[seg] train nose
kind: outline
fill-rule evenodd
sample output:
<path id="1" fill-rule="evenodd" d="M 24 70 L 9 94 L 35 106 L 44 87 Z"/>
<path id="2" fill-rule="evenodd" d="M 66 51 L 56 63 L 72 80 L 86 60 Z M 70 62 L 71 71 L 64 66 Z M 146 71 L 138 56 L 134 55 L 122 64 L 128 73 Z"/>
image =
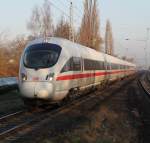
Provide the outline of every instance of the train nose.
<path id="1" fill-rule="evenodd" d="M 21 84 L 20 89 L 21 92 L 24 97 L 31 98 L 47 99 L 49 99 L 53 98 L 54 92 L 54 88 L 53 83 L 45 82 L 23 82 L 25 83 Z"/>
<path id="2" fill-rule="evenodd" d="M 37 98 L 44 99 L 52 98 L 54 91 L 53 84 L 52 83 L 44 82 L 40 83 L 42 82 L 40 82 L 36 84 L 35 89 L 35 95 Z"/>

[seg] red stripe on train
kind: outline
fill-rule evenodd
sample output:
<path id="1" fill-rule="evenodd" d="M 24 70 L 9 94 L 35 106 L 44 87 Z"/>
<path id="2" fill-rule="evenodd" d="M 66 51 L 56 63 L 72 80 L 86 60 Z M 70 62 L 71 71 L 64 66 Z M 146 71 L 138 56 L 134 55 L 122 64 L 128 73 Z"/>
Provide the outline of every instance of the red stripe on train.
<path id="1" fill-rule="evenodd" d="M 57 80 L 70 80 L 83 78 L 94 77 L 98 76 L 102 76 L 110 74 L 116 74 L 124 72 L 130 72 L 128 71 L 113 71 L 109 72 L 104 72 L 90 73 L 80 74 L 66 75 L 57 77 L 56 81 Z"/>

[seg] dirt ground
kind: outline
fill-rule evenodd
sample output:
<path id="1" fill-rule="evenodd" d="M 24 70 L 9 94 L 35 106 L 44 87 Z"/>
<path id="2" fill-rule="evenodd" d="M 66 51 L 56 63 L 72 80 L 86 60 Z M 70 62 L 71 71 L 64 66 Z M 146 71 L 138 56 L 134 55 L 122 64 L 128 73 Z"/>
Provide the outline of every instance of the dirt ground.
<path id="1" fill-rule="evenodd" d="M 5 94 L 0 94 L 0 116 L 15 112 L 16 111 L 20 110 L 25 107 L 24 106 L 24 105 L 20 97 L 21 97 L 18 91 L 13 91 L 9 92 Z"/>
<path id="2" fill-rule="evenodd" d="M 39 123 L 31 133 L 30 131 L 27 135 L 23 136 L 16 140 L 16 138 L 10 142 L 17 143 L 23 142 L 26 143 L 138 143 L 140 139 L 139 140 L 140 134 L 139 136 L 140 123 L 139 112 L 132 106 L 133 100 L 133 94 L 132 89 L 135 83 L 133 79 L 129 81 L 122 81 L 112 85 L 113 86 L 106 88 L 102 95 L 101 92 L 97 92 L 95 97 L 92 101 L 90 100 L 72 109 L 68 112 L 60 113 L 55 117 L 51 119 L 47 119 L 47 121 L 41 121 L 44 123 Z"/>
<path id="3" fill-rule="evenodd" d="M 82 114 L 86 115 L 86 122 L 83 124 L 78 125 L 78 128 L 77 128 L 72 131 L 65 132 L 62 134 L 58 134 L 58 136 L 56 136 L 50 139 L 45 139 L 44 138 L 43 143 L 63 143 L 61 142 L 68 143 L 138 143 L 139 141 L 139 135 L 138 131 L 139 125 L 138 118 L 135 118 L 134 114 L 137 114 L 131 112 L 137 112 L 133 109 L 129 108 L 130 106 L 128 103 L 130 94 L 128 94 L 130 89 L 132 88 L 129 87 L 125 88 L 120 93 L 120 91 L 113 95 L 110 99 L 99 105 L 94 106 L 90 112 L 85 114 L 82 110 Z"/>

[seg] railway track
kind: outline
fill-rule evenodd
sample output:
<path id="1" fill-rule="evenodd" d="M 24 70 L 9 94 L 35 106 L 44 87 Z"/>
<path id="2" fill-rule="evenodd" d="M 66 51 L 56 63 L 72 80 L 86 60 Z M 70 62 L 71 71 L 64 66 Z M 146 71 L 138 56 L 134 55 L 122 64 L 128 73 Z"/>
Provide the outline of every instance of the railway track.
<path id="1" fill-rule="evenodd" d="M 45 113 L 49 111 L 48 110 L 50 110 L 50 108 L 45 109 L 47 110 L 42 109 L 37 109 L 33 111 L 21 110 L 17 112 L 12 113 L 4 116 L 0 117 L 0 139 L 1 139 L 10 135 L 10 134 L 14 134 L 15 133 L 21 129 L 22 129 L 26 126 L 34 121 L 36 116 L 39 117 L 40 115 Z"/>
<path id="2" fill-rule="evenodd" d="M 5 115 L 0 117 L 0 123 L 5 120 L 7 120 L 11 118 L 19 115 L 23 113 L 24 111 L 25 110 L 21 110 L 13 113 L 9 113 L 11 114 Z"/>
<path id="3" fill-rule="evenodd" d="M 86 96 L 82 96 L 81 98 L 77 98 L 76 100 L 71 102 L 72 103 L 67 103 L 67 104 L 61 107 L 56 107 L 55 109 L 49 108 L 45 110 L 44 109 L 39 111 L 29 112 L 25 111 L 18 111 L 18 112 L 7 115 L 0 118 L 0 140 L 13 135 L 13 136 L 17 136 L 18 132 L 20 131 L 22 132 L 28 128 L 32 129 L 32 126 L 36 124 L 36 123 L 41 121 L 45 119 L 50 117 L 51 118 L 58 114 L 59 113 L 63 111 L 64 112 L 68 111 L 69 110 L 75 106 L 76 106 L 83 103 L 81 102 L 87 102 L 85 101 L 90 100 L 95 97 L 90 95 L 92 94 L 90 94 Z"/>
<path id="4" fill-rule="evenodd" d="M 116 85 L 118 84 L 111 85 L 114 87 L 112 88 L 108 88 L 106 89 L 101 93 L 96 92 L 94 95 L 95 97 L 90 99 L 85 102 L 82 102 L 82 104 L 78 104 L 77 102 L 76 106 L 71 107 L 69 106 L 71 109 L 65 112 L 64 111 L 60 113 L 60 112 L 56 115 L 46 119 L 46 120 L 43 121 L 38 123 L 33 129 L 33 130 L 24 135 L 20 136 L 19 138 L 14 141 L 15 142 L 19 143 L 25 140 L 30 143 L 34 140 L 35 142 L 39 142 L 39 143 L 43 141 L 43 136 L 45 137 L 47 134 L 48 138 L 52 138 L 61 135 L 66 135 L 68 132 L 69 134 L 73 131 L 81 127 L 80 126 L 80 125 L 86 123 L 86 121 L 89 122 L 89 118 L 91 119 L 91 118 L 95 119 L 94 118 L 93 112 L 96 115 L 95 111 L 99 111 L 99 110 L 103 105 L 108 103 L 109 100 L 110 102 L 112 98 L 119 94 L 124 94 L 124 87 L 127 87 L 132 83 L 133 79 L 125 83 L 126 84 L 122 84 Z M 117 99 L 117 103 L 120 102 L 120 99 L 118 102 L 118 97 Z M 121 106 L 123 104 L 121 101 Z M 37 138 L 37 135 L 41 135 L 39 136 Z M 124 110 L 127 110 L 125 107 Z M 112 108 L 111 106 L 108 108 Z M 115 105 L 117 104 L 115 103 L 114 103 Z M 119 107 L 118 107 L 119 109 L 121 108 Z M 125 81 L 121 82 L 122 83 Z"/>
<path id="5" fill-rule="evenodd" d="M 101 94 L 106 91 L 106 89 L 104 90 L 95 92 L 96 93 L 90 93 L 90 94 L 79 97 L 75 100 L 70 103 L 70 102 L 61 107 L 52 108 L 40 111 L 34 112 L 25 112 L 21 113 L 21 111 L 8 115 L 4 116 L 6 117 L 1 117 L 0 122 L 0 140 L 5 140 L 5 139 L 10 137 L 17 138 L 28 132 L 33 130 L 34 126 L 41 122 L 42 121 L 49 119 L 51 119 L 59 114 L 67 112 L 73 108 L 85 102 L 92 100 L 97 100 L 97 102 L 99 102 L 102 98 L 102 102 L 105 99 L 100 96 L 99 97 L 97 96 L 97 92 L 99 92 L 98 94 Z M 15 120 L 14 118 L 12 122 L 12 117 L 15 118 L 16 116 L 16 118 Z M 110 96 L 109 94 L 108 98 Z M 107 99 L 107 96 L 106 97 Z M 99 101 L 98 100 L 99 98 Z"/>
<path id="6" fill-rule="evenodd" d="M 150 98 L 150 82 L 149 75 L 150 73 L 148 72 L 144 74 L 139 78 L 138 82 L 139 84 L 142 88 L 149 98 Z"/>
<path id="7" fill-rule="evenodd" d="M 150 107 L 150 82 L 149 78 L 150 74 L 149 72 L 145 72 L 141 77 L 139 77 L 137 88 L 136 95 L 138 97 L 133 97 L 135 98 L 134 101 L 136 105 L 136 107 L 139 113 L 139 117 L 140 123 L 139 130 L 140 142 L 149 143 L 150 141 L 150 109 L 149 111 Z"/>

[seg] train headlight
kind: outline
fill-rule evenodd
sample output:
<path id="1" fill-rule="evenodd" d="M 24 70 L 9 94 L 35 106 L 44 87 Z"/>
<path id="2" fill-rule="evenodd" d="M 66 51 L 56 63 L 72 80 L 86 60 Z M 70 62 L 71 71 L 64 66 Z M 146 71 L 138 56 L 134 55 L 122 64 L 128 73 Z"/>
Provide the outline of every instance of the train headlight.
<path id="1" fill-rule="evenodd" d="M 46 76 L 46 80 L 52 81 L 54 76 L 54 73 L 51 73 Z"/>
<path id="2" fill-rule="evenodd" d="M 23 73 L 21 75 L 22 81 L 26 81 L 27 79 L 27 75 Z"/>
<path id="3" fill-rule="evenodd" d="M 53 79 L 53 77 L 50 77 L 49 80 L 52 81 Z"/>

